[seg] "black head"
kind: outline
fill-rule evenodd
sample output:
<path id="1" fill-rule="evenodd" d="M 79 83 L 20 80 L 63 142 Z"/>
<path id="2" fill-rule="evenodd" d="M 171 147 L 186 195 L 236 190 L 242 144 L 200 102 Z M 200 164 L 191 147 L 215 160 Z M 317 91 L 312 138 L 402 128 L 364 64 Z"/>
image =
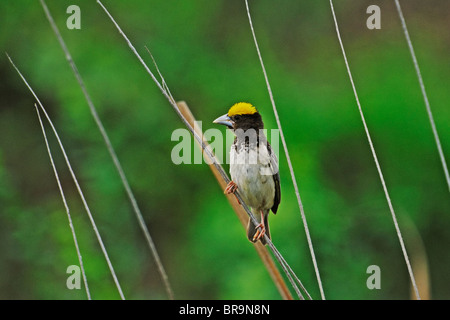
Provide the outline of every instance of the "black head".
<path id="1" fill-rule="evenodd" d="M 229 110 L 227 114 L 220 117 L 215 120 L 214 119 L 214 123 L 222 124 L 234 130 L 240 129 L 244 130 L 252 129 L 259 130 L 265 128 L 261 116 L 254 106 L 249 103 L 241 102 L 233 105 Z"/>

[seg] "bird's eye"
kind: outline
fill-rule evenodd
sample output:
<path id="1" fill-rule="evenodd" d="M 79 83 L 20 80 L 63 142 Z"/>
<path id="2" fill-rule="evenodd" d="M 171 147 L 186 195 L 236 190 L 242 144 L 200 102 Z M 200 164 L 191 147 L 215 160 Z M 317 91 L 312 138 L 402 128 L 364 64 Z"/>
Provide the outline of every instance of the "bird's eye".
<path id="1" fill-rule="evenodd" d="M 236 115 L 234 118 L 235 121 L 239 121 L 241 118 L 241 116 L 240 115 Z"/>

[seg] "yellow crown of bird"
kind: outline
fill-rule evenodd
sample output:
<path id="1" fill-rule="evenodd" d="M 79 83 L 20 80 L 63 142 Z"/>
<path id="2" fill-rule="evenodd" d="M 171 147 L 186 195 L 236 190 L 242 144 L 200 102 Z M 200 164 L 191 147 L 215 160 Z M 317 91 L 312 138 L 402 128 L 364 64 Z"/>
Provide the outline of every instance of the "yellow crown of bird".
<path id="1" fill-rule="evenodd" d="M 252 104 L 244 102 L 240 102 L 235 104 L 229 109 L 228 114 L 228 116 L 231 117 L 237 115 L 249 115 L 257 113 L 257 111 L 255 107 Z"/>

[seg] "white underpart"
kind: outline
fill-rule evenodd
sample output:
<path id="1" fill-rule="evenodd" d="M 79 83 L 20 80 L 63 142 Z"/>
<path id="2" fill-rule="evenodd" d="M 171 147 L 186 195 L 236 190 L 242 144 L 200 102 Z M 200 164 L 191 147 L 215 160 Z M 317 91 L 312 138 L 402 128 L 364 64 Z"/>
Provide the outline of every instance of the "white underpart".
<path id="1" fill-rule="evenodd" d="M 275 189 L 275 183 L 272 175 L 274 174 L 271 164 L 271 157 L 266 146 L 261 146 L 258 151 L 254 146 L 246 147 L 249 149 L 247 153 L 244 149 L 243 143 L 237 151 L 234 145 L 231 147 L 230 158 L 230 174 L 232 179 L 237 185 L 240 193 L 244 200 L 253 210 L 255 218 L 260 222 L 260 214 L 256 214 L 262 210 L 267 211 L 274 205 Z"/>

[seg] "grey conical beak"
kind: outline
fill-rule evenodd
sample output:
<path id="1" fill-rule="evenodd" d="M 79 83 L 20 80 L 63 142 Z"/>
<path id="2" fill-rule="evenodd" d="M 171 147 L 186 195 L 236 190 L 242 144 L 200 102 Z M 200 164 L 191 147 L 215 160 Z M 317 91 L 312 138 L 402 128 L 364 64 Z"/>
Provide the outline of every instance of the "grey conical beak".
<path id="1" fill-rule="evenodd" d="M 234 123 L 231 119 L 227 114 L 224 115 L 214 120 L 213 123 L 220 124 L 227 126 L 227 127 L 232 128 Z"/>

